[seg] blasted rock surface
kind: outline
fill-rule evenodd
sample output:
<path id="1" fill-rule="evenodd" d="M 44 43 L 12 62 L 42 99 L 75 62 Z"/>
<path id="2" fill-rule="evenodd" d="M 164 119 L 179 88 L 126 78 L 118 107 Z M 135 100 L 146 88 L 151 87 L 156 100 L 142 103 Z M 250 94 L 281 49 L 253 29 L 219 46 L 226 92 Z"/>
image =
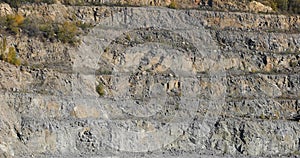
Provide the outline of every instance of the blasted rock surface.
<path id="1" fill-rule="evenodd" d="M 299 70 L 300 34 L 293 31 L 299 27 L 299 17 L 295 17 L 292 26 L 282 25 L 279 31 L 274 29 L 272 24 L 257 25 L 248 19 L 237 21 L 250 15 L 245 13 L 220 13 L 192 10 L 174 10 L 159 8 L 111 8 L 110 15 L 94 22 L 98 24 L 82 40 L 82 44 L 77 48 L 67 48 L 53 44 L 47 47 L 60 50 L 58 54 L 44 55 L 51 58 L 41 58 L 39 62 L 49 62 L 50 67 L 31 69 L 24 67 L 20 70 L 4 62 L 0 64 L 10 69 L 0 69 L 2 78 L 7 84 L 1 84 L 0 149 L 1 156 L 12 157 L 81 157 L 190 157 L 205 156 L 229 157 L 236 156 L 242 157 L 257 156 L 299 156 L 300 144 L 300 124 L 294 118 L 299 110 L 300 81 Z M 260 15 L 251 17 L 258 22 L 269 16 Z M 100 96 L 95 89 L 100 85 L 103 92 Z M 287 18 L 278 16 L 273 18 L 286 20 Z M 292 30 L 292 34 L 285 34 L 285 30 Z M 230 20 L 234 21 L 228 30 Z M 62 63 L 57 67 L 55 61 Z M 224 18 L 219 18 L 218 14 L 222 14 Z M 13 82 L 6 82 L 9 78 Z"/>

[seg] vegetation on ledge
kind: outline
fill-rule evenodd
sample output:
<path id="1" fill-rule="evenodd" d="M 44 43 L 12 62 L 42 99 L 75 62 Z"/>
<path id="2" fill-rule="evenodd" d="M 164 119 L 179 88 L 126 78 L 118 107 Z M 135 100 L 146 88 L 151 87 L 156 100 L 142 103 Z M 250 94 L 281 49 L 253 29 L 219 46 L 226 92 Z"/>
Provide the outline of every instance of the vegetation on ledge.
<path id="1" fill-rule="evenodd" d="M 41 40 L 54 42 L 55 41 L 59 41 L 73 45 L 79 44 L 80 40 L 79 38 L 78 40 L 78 36 L 87 31 L 91 26 L 90 24 L 86 24 L 79 21 L 72 22 L 66 21 L 62 23 L 58 23 L 54 21 L 46 21 L 42 19 L 38 19 L 33 17 L 29 18 L 26 18 L 21 15 L 17 14 L 18 15 L 12 15 L 4 16 L 0 17 L 1 30 L 1 33 L 8 33 L 14 35 L 18 35 L 21 33 L 26 34 L 31 37 L 37 37 L 41 39 Z"/>

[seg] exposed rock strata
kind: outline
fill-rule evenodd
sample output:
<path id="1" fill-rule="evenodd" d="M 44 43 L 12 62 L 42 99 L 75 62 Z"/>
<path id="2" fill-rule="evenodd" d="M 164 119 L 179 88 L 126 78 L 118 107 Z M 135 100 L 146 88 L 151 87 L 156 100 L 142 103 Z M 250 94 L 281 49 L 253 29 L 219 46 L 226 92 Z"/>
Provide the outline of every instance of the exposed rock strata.
<path id="1" fill-rule="evenodd" d="M 159 8 L 121 8 L 99 7 L 66 7 L 58 5 L 62 12 L 55 12 L 56 6 L 45 6 L 40 10 L 47 13 L 46 17 L 62 19 L 68 18 L 70 12 L 82 21 L 95 23 L 95 27 L 83 37 L 81 45 L 76 48 L 56 42 L 41 42 L 37 39 L 26 37 L 19 38 L 7 37 L 8 43 L 18 48 L 20 57 L 28 62 L 27 66 L 16 67 L 1 61 L 0 78 L 1 82 L 0 131 L 0 154 L 7 157 L 22 156 L 61 156 L 65 157 L 82 156 L 143 156 L 154 157 L 189 156 L 201 155 L 232 156 L 299 156 L 300 142 L 299 123 L 290 119 L 299 110 L 300 80 L 299 76 L 300 58 L 300 16 L 293 16 L 189 10 L 174 10 Z M 27 16 L 34 15 L 41 12 L 28 11 L 28 6 L 20 8 L 19 12 Z M 104 84 L 105 95 L 100 97 L 94 89 L 100 83 Z"/>

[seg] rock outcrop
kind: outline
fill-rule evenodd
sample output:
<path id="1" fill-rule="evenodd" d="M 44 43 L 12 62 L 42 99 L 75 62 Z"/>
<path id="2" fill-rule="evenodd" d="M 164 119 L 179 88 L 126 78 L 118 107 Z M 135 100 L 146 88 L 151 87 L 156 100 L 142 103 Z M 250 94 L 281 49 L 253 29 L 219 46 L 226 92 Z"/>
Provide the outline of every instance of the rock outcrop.
<path id="1" fill-rule="evenodd" d="M 27 63 L 17 67 L 1 60 L 0 77 L 1 98 L 0 109 L 0 157 L 98 157 L 170 157 L 174 156 L 193 157 L 200 155 L 206 157 L 214 156 L 225 157 L 299 156 L 300 144 L 300 126 L 296 116 L 300 109 L 300 17 L 296 16 L 191 10 L 176 10 L 164 8 L 142 7 L 73 6 L 56 5 L 22 6 L 17 12 L 25 16 L 39 16 L 60 21 L 67 20 L 78 20 L 95 25 L 87 34 L 81 37 L 81 44 L 75 47 L 58 41 L 50 42 L 27 36 L 7 36 L 8 45 L 15 47 L 20 58 Z M 102 92 L 100 96 L 95 89 L 99 86 Z"/>

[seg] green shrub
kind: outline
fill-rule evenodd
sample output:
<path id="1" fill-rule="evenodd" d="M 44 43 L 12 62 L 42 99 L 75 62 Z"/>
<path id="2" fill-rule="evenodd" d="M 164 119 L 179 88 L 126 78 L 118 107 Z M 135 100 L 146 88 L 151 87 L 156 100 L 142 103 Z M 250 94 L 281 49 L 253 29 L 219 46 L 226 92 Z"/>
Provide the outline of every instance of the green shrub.
<path id="1" fill-rule="evenodd" d="M 178 5 L 175 0 L 172 0 L 169 6 L 168 7 L 172 9 L 177 9 L 178 7 Z"/>
<path id="2" fill-rule="evenodd" d="M 93 27 L 92 24 L 88 23 L 84 23 L 80 21 L 76 21 L 78 22 L 75 22 L 75 25 L 81 29 L 83 31 L 87 31 L 88 29 Z"/>
<path id="3" fill-rule="evenodd" d="M 14 47 L 10 47 L 9 50 L 8 54 L 7 55 L 6 60 L 7 62 L 12 64 L 18 66 L 21 64 L 21 60 L 18 58 Z"/>
<path id="4" fill-rule="evenodd" d="M 3 23 L 3 28 L 10 33 L 14 35 L 18 34 L 21 32 L 18 30 L 22 30 L 22 33 L 24 33 L 31 37 L 39 37 L 43 40 L 48 40 L 52 42 L 56 41 L 60 41 L 64 43 L 68 43 L 74 45 L 80 42 L 81 41 L 77 39 L 77 36 L 81 34 L 82 32 L 87 31 L 88 27 L 89 29 L 93 25 L 80 22 L 70 22 L 58 23 L 54 21 L 46 21 L 43 19 L 27 18 L 22 17 L 24 16 L 18 15 L 12 15 L 14 16 L 9 16 L 0 18 L 0 23 Z"/>
<path id="5" fill-rule="evenodd" d="M 129 41 L 131 41 L 131 36 L 128 34 L 126 34 L 125 39 Z"/>
<path id="6" fill-rule="evenodd" d="M 99 83 L 96 87 L 96 92 L 100 95 L 98 96 L 102 96 L 101 97 L 105 95 L 104 85 L 101 83 Z"/>
<path id="7" fill-rule="evenodd" d="M 64 4 L 71 5 L 82 5 L 86 2 L 83 0 L 62 0 L 63 5 Z"/>
<path id="8" fill-rule="evenodd" d="M 58 31 L 58 26 L 56 24 L 52 23 L 46 23 L 42 24 L 37 24 L 39 25 L 38 28 L 40 33 L 37 34 L 41 35 L 44 38 L 49 39 L 51 41 L 55 41 L 53 40 L 57 39 L 56 34 Z"/>
<path id="9" fill-rule="evenodd" d="M 21 27 L 23 33 L 27 34 L 30 37 L 36 37 L 40 35 L 40 29 L 38 25 L 37 26 L 37 21 L 35 20 L 29 19 L 31 18 L 26 18 L 20 27 Z"/>
<path id="10" fill-rule="evenodd" d="M 9 47 L 8 52 L 8 53 L 6 52 L 7 48 L 7 44 L 6 37 L 5 39 L 4 37 L 0 43 L 0 60 L 3 60 L 4 61 L 12 64 L 18 66 L 21 64 L 21 60 L 17 57 L 17 54 L 14 47 Z"/>
<path id="11" fill-rule="evenodd" d="M 1 49 L 0 48 L 1 54 L 4 54 L 5 50 L 6 52 L 7 42 L 5 36 L 0 43 Z"/>
<path id="12" fill-rule="evenodd" d="M 63 24 L 58 27 L 58 33 L 57 35 L 58 39 L 64 43 L 66 43 L 75 44 L 79 42 L 76 37 L 79 33 L 79 31 L 75 23 L 68 22 L 64 22 Z"/>
<path id="13" fill-rule="evenodd" d="M 46 39 L 52 42 L 58 40 L 64 43 L 68 43 L 74 45 L 81 41 L 77 39 L 77 36 L 81 34 L 81 30 L 83 30 L 88 28 L 91 26 L 88 24 L 84 24 L 80 22 L 71 22 L 57 23 L 53 21 L 44 22 L 43 20 L 31 19 L 26 19 L 24 23 L 21 27 L 24 33 L 26 33 L 30 36 L 35 36 L 43 38 L 41 39 Z"/>
<path id="14" fill-rule="evenodd" d="M 7 30 L 13 34 L 18 34 L 19 32 L 20 27 L 23 23 L 25 18 L 21 15 L 17 14 L 18 15 L 8 15 L 6 18 L 6 20 L 5 25 Z"/>
<path id="15" fill-rule="evenodd" d="M 292 13 L 300 14 L 300 0 L 289 0 L 288 9 L 289 12 Z"/>
<path id="16" fill-rule="evenodd" d="M 275 0 L 276 5 L 279 10 L 282 11 L 287 11 L 288 9 L 288 0 Z"/>
<path id="17" fill-rule="evenodd" d="M 3 38 L 1 42 L 0 43 L 1 48 L 0 49 L 0 60 L 5 60 L 5 55 L 6 47 L 7 43 L 6 38 Z"/>

